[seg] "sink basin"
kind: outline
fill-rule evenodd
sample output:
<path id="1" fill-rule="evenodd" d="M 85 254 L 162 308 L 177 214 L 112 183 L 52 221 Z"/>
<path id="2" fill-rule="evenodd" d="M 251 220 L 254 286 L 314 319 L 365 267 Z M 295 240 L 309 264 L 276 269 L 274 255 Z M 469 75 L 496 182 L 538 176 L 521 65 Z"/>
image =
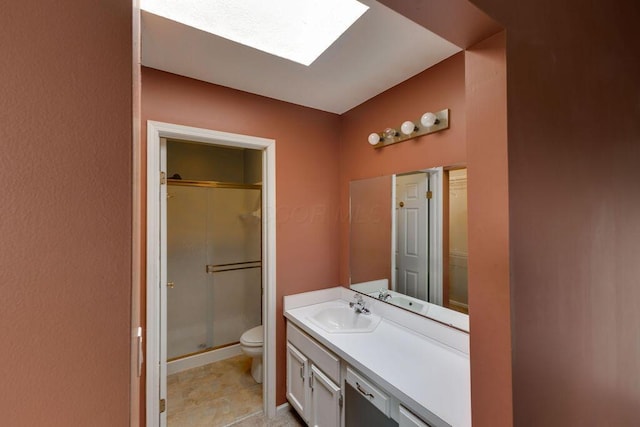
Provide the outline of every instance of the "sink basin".
<path id="1" fill-rule="evenodd" d="M 356 313 L 354 309 L 345 304 L 324 307 L 308 317 L 310 321 L 327 332 L 332 333 L 357 333 L 372 332 L 376 328 L 382 318 L 374 314 L 368 314 Z"/>

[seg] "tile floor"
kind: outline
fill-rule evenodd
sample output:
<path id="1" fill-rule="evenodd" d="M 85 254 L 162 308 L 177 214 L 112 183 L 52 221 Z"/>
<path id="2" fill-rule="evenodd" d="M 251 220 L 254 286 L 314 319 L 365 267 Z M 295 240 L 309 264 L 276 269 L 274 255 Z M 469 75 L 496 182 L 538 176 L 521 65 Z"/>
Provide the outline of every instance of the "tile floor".
<path id="1" fill-rule="evenodd" d="M 245 419 L 240 420 L 230 425 L 234 427 L 262 427 L 266 426 L 271 427 L 303 427 L 305 424 L 295 411 L 289 407 L 288 410 L 281 412 L 278 416 L 273 419 L 269 420 L 261 413 L 249 417 Z"/>
<path id="2" fill-rule="evenodd" d="M 293 411 L 285 411 L 274 419 L 267 421 L 262 413 L 262 385 L 255 382 L 250 374 L 251 359 L 243 354 L 232 358 L 167 376 L 167 427 L 220 427 L 233 425 L 235 427 L 256 427 L 260 426 L 283 427 L 292 427 L 305 426 Z"/>

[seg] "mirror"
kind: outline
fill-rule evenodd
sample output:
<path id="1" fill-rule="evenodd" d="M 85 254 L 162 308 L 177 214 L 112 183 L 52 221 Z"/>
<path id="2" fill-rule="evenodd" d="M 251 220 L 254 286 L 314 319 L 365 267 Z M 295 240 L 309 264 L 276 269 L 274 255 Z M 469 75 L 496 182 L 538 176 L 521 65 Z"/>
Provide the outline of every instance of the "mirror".
<path id="1" fill-rule="evenodd" d="M 352 181 L 350 185 L 350 285 L 352 289 L 468 332 L 467 263 L 467 174 L 465 168 L 447 169 L 441 167 L 424 170 Z"/>

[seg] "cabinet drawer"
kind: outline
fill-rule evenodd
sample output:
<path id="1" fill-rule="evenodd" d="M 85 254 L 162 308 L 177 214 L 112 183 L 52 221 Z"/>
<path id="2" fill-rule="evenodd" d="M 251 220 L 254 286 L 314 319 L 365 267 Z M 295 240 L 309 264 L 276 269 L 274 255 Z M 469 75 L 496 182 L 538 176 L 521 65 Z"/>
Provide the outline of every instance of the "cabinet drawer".
<path id="1" fill-rule="evenodd" d="M 369 400 L 369 402 L 375 406 L 379 410 L 388 417 L 389 415 L 389 397 L 377 387 L 373 385 L 370 381 L 365 379 L 362 375 L 351 369 L 351 367 L 347 367 L 346 382 L 349 384 Z"/>
<path id="2" fill-rule="evenodd" d="M 340 383 L 340 359 L 334 354 L 318 343 L 291 323 L 287 321 L 287 340 L 290 342 L 305 355 L 330 378 L 336 383 Z"/>
<path id="3" fill-rule="evenodd" d="M 429 425 L 420 419 L 412 413 L 407 409 L 400 404 L 399 411 L 399 427 L 430 427 Z"/>

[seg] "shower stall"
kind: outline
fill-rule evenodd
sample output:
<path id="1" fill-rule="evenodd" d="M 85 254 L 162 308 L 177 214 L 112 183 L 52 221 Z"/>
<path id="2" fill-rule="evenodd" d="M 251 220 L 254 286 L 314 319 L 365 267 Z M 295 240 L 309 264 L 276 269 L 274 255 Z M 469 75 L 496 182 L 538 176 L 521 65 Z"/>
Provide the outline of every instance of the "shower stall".
<path id="1" fill-rule="evenodd" d="M 261 220 L 261 186 L 257 184 L 238 184 L 208 181 L 187 181 L 180 179 L 169 179 L 167 197 L 167 335 L 167 357 L 169 361 L 227 346 L 237 343 L 244 331 L 261 324 L 262 315 Z"/>

